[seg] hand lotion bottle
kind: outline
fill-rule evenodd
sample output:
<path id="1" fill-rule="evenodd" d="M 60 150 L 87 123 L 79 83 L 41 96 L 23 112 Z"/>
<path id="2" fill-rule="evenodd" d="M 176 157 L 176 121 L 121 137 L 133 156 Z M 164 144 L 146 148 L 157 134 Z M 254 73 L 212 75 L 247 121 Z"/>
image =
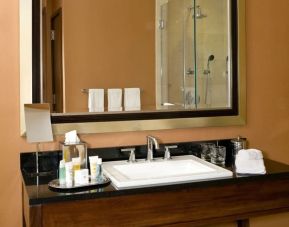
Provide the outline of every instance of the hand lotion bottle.
<path id="1" fill-rule="evenodd" d="M 90 169 L 91 181 L 96 181 L 97 179 L 97 166 L 98 156 L 90 156 L 89 159 L 90 165 Z"/>
<path id="2" fill-rule="evenodd" d="M 67 187 L 72 187 L 73 185 L 73 166 L 72 162 L 66 162 L 65 164 L 65 168 L 66 184 Z"/>

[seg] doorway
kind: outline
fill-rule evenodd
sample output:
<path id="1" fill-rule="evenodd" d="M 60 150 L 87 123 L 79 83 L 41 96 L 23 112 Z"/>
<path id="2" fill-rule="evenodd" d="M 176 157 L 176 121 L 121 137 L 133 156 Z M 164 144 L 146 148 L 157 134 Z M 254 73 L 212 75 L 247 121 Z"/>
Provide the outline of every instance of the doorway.
<path id="1" fill-rule="evenodd" d="M 62 12 L 60 8 L 52 17 L 51 20 L 51 49 L 52 77 L 52 82 L 53 104 L 53 112 L 60 113 L 64 112 L 63 107 L 63 65 L 62 58 L 63 60 L 62 51 Z"/>

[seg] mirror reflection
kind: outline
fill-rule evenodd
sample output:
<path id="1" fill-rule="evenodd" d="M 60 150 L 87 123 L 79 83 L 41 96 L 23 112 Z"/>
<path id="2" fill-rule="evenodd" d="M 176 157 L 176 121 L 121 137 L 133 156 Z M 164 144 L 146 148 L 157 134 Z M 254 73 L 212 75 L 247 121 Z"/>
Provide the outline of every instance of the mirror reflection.
<path id="1" fill-rule="evenodd" d="M 103 104 L 103 109 L 89 110 L 94 112 L 136 110 L 146 111 L 165 110 L 203 110 L 228 109 L 232 107 L 232 63 L 231 0 L 81 0 L 42 0 L 42 70 L 41 101 L 50 103 L 54 113 L 88 112 L 92 100 L 96 100 L 98 106 Z M 125 107 L 130 103 L 140 103 L 139 109 L 130 109 Z M 136 93 L 127 93 L 128 88 L 136 88 Z M 118 99 L 121 99 L 120 109 L 107 107 L 119 106 Z M 99 91 L 96 95 L 91 91 Z"/>

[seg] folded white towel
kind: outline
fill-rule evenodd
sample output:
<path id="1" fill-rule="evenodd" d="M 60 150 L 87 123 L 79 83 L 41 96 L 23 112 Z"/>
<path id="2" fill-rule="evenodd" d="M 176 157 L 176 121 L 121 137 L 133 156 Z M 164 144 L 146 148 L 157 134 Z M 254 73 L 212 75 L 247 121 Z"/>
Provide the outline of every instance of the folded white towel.
<path id="1" fill-rule="evenodd" d="M 89 89 L 88 96 L 88 106 L 89 112 L 103 112 L 104 110 L 104 89 Z"/>
<path id="2" fill-rule="evenodd" d="M 124 101 L 125 111 L 136 111 L 141 110 L 140 90 L 140 89 L 141 88 L 125 88 Z"/>
<path id="3" fill-rule="evenodd" d="M 242 174 L 265 174 L 266 172 L 265 166 L 264 165 L 263 156 L 261 151 L 256 149 L 241 149 L 243 150 L 239 150 L 235 160 L 236 172 Z"/>
<path id="4" fill-rule="evenodd" d="M 122 89 L 108 89 L 108 111 L 122 111 Z"/>

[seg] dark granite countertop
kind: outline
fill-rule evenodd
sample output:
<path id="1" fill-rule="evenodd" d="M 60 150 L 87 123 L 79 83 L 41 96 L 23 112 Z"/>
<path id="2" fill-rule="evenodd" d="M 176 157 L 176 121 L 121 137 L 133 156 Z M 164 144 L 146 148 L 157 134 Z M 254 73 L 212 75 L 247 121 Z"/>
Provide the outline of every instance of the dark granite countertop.
<path id="1" fill-rule="evenodd" d="M 25 174 L 26 170 L 23 166 L 27 166 L 27 160 L 29 160 L 29 154 L 23 152 L 21 159 L 21 168 L 23 183 L 23 187 L 29 200 L 29 205 L 34 205 L 66 201 L 93 199 L 106 197 L 130 195 L 136 194 L 178 190 L 180 190 L 188 188 L 197 187 L 201 188 L 211 186 L 220 186 L 228 184 L 236 184 L 251 181 L 255 181 L 267 179 L 276 179 L 280 177 L 289 176 L 289 165 L 283 164 L 272 160 L 264 159 L 267 173 L 263 175 L 237 175 L 234 173 L 233 177 L 229 178 L 210 180 L 206 180 L 194 182 L 170 185 L 158 186 L 141 188 L 116 190 L 111 184 L 107 185 L 107 186 L 84 190 L 59 192 L 49 189 L 48 184 L 50 181 L 57 178 L 57 171 L 53 175 L 48 177 L 46 176 L 32 177 Z M 58 163 L 58 158 L 61 159 L 61 152 L 58 151 L 53 153 L 49 152 L 49 157 L 53 156 L 56 160 L 51 163 Z M 89 155 L 100 154 L 102 150 L 100 149 L 93 150 L 89 151 Z M 125 159 L 128 157 L 122 157 L 116 156 L 113 158 L 104 158 L 104 160 L 116 160 Z M 187 154 L 193 154 L 197 155 L 197 150 L 191 149 L 185 149 L 190 152 L 185 152 Z M 235 172 L 231 167 L 231 163 L 226 161 L 226 168 Z M 184 155 L 180 148 L 177 152 L 171 152 L 176 155 Z M 141 146 L 139 150 L 143 150 Z M 107 149 L 103 149 L 108 153 Z"/>
<path id="2" fill-rule="evenodd" d="M 205 187 L 213 185 L 222 185 L 236 183 L 240 182 L 255 181 L 259 179 L 270 178 L 276 178 L 284 176 L 284 175 L 289 176 L 289 166 L 281 163 L 270 160 L 265 160 L 265 164 L 267 172 L 267 174 L 263 175 L 255 175 L 237 176 L 235 173 L 232 178 L 228 178 L 212 180 L 207 180 L 188 183 L 184 183 L 180 184 L 159 186 L 131 189 L 127 189 L 117 190 L 110 184 L 106 186 L 92 189 L 88 190 L 72 191 L 68 191 L 62 192 L 52 191 L 48 186 L 48 182 L 58 177 L 56 175 L 48 177 L 39 177 L 39 181 L 37 186 L 37 177 L 29 177 L 24 173 L 22 173 L 23 181 L 23 185 L 28 195 L 30 205 L 35 205 L 40 204 L 74 200 L 93 199 L 102 197 L 106 197 L 128 195 L 134 194 L 156 192 L 172 190 L 177 190 L 184 189 L 190 187 Z"/>

